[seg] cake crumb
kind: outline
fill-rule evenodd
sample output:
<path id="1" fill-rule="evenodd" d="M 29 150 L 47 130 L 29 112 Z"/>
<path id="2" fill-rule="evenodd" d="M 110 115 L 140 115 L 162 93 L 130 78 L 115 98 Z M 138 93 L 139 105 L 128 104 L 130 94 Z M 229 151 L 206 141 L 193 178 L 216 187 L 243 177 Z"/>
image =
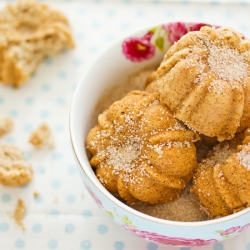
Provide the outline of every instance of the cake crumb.
<path id="1" fill-rule="evenodd" d="M 35 129 L 31 134 L 29 140 L 30 143 L 37 148 L 41 148 L 47 144 L 50 148 L 54 147 L 54 144 L 53 139 L 51 135 L 51 130 L 47 124 L 45 123 L 43 123 Z"/>
<path id="2" fill-rule="evenodd" d="M 33 195 L 36 199 L 39 195 L 39 194 L 36 190 L 33 194 Z"/>
<path id="3" fill-rule="evenodd" d="M 58 198 L 56 197 L 55 196 L 53 202 L 54 204 L 58 203 Z"/>
<path id="4" fill-rule="evenodd" d="M 24 185 L 32 180 L 33 176 L 33 170 L 32 165 L 25 160 L 21 151 L 21 150 L 13 145 L 9 145 L 5 144 L 7 145 L 0 145 L 0 183 L 7 186 L 20 186 Z"/>
<path id="5" fill-rule="evenodd" d="M 23 201 L 20 199 L 18 199 L 18 200 L 15 211 L 14 212 L 13 216 L 12 216 L 17 224 L 18 225 L 22 228 L 23 231 L 25 231 L 25 226 L 24 228 L 23 220 L 25 216 L 26 212 L 26 208 Z"/>
<path id="6" fill-rule="evenodd" d="M 1 136 L 7 133 L 11 130 L 12 130 L 14 124 L 12 119 L 8 117 L 4 118 L 0 118 L 0 136 Z"/>

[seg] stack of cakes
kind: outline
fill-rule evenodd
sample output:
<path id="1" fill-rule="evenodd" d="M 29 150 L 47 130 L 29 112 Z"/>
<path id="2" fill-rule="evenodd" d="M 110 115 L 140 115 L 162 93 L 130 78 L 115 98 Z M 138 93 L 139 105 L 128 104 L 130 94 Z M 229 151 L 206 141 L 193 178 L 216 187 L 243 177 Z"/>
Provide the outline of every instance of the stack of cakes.
<path id="1" fill-rule="evenodd" d="M 168 203 L 177 200 L 182 190 L 190 183 L 192 191 L 200 205 L 201 209 L 211 218 L 221 217 L 238 211 L 250 206 L 250 140 L 248 127 L 250 126 L 250 41 L 244 39 L 240 33 L 228 28 L 215 28 L 206 26 L 197 31 L 192 31 L 185 35 L 169 49 L 157 70 L 150 75 L 145 91 L 132 91 L 120 100 L 115 102 L 98 117 L 98 125 L 91 129 L 87 138 L 87 147 L 91 154 L 90 164 L 94 169 L 97 177 L 107 190 L 117 197 L 131 204 L 141 203 L 154 204 Z M 203 160 L 197 163 L 197 153 L 204 144 L 210 148 L 215 145 Z"/>

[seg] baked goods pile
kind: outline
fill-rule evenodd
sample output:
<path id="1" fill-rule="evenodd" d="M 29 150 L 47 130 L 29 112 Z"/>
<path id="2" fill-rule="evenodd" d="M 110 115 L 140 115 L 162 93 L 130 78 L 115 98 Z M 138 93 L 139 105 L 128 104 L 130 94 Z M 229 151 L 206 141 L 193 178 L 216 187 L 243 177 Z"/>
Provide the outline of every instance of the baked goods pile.
<path id="1" fill-rule="evenodd" d="M 10 84 L 19 87 L 27 81 L 38 66 L 46 57 L 55 55 L 61 50 L 74 47 L 74 43 L 70 27 L 66 17 L 61 12 L 49 8 L 46 4 L 42 4 L 34 0 L 18 0 L 17 4 L 10 4 L 6 6 L 6 8 L 0 11 L 0 82 L 6 85 Z"/>
<path id="2" fill-rule="evenodd" d="M 148 85 L 145 91 L 132 91 L 120 100 L 114 103 L 98 117 L 98 125 L 91 130 L 87 138 L 87 147 L 91 154 L 90 163 L 101 183 L 113 194 L 129 203 L 140 202 L 151 204 L 157 204 L 177 200 L 180 192 L 189 184 L 202 210 L 211 218 L 215 218 L 231 214 L 250 206 L 250 129 L 250 63 L 250 42 L 237 32 L 228 28 L 215 28 L 206 26 L 197 31 L 190 32 L 184 36 L 169 49 L 159 67 L 148 78 Z M 197 154 L 205 148 L 209 150 L 202 154 L 203 159 L 197 163 Z M 194 143 L 201 138 L 200 142 Z"/>

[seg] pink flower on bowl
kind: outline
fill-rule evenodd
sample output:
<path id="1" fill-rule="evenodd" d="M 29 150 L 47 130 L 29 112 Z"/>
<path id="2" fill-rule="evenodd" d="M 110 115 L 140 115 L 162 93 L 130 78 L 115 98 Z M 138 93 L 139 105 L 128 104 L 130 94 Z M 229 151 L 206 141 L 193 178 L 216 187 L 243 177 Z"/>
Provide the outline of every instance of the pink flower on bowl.
<path id="1" fill-rule="evenodd" d="M 176 42 L 184 35 L 190 31 L 199 31 L 202 26 L 206 26 L 209 24 L 203 23 L 191 23 L 175 22 L 171 22 L 173 23 L 163 24 L 162 28 L 166 31 L 168 32 L 168 39 L 171 44 L 175 43 Z"/>
<path id="2" fill-rule="evenodd" d="M 199 31 L 201 27 L 209 25 L 205 23 L 191 23 L 187 26 L 189 26 L 189 31 Z"/>
<path id="3" fill-rule="evenodd" d="M 249 228 L 250 227 L 250 223 L 247 224 L 241 227 L 239 231 L 237 232 L 242 232 Z"/>
<path id="4" fill-rule="evenodd" d="M 182 22 L 172 22 L 174 23 L 163 24 L 162 28 L 166 31 L 168 32 L 168 41 L 172 44 L 179 40 L 180 38 L 188 32 L 188 29 L 186 28 L 186 24 Z"/>
<path id="5" fill-rule="evenodd" d="M 168 43 L 172 44 L 180 39 L 184 35 L 190 31 L 200 30 L 201 26 L 209 25 L 204 23 L 193 23 L 175 22 L 171 22 L 173 23 L 163 24 L 153 28 L 147 32 L 144 36 L 140 37 L 134 37 L 126 39 L 122 44 L 122 52 L 126 58 L 133 62 L 140 62 L 152 58 L 155 54 L 155 49 L 159 49 L 162 53 L 166 47 L 164 42 L 168 41 Z M 165 31 L 165 35 L 162 34 L 161 30 Z M 167 39 L 164 37 L 167 32 Z"/>
<path id="6" fill-rule="evenodd" d="M 155 53 L 155 48 L 150 42 L 151 36 L 152 38 L 152 34 L 153 33 L 149 32 L 140 38 L 129 38 L 124 41 L 122 45 L 122 51 L 126 58 L 134 62 L 141 62 L 141 61 L 149 59 L 153 57 Z"/>
<path id="7" fill-rule="evenodd" d="M 220 233 L 221 236 L 224 236 L 229 235 L 235 232 L 239 229 L 240 229 L 240 226 L 236 226 L 238 227 L 232 227 Z"/>
<path id="8" fill-rule="evenodd" d="M 123 225 L 124 228 L 139 237 L 158 243 L 175 246 L 184 247 L 189 246 L 187 247 L 198 246 L 202 246 L 210 244 L 213 244 L 218 242 L 218 240 L 214 239 L 205 240 L 201 239 L 189 239 L 185 238 L 175 237 L 166 236 L 151 232 L 143 231 L 141 231 L 135 228 L 128 225 Z"/>
<path id="9" fill-rule="evenodd" d="M 87 186 L 85 182 L 85 186 L 88 191 L 91 195 L 92 197 L 100 208 L 103 208 L 103 205 L 101 201 L 97 196 L 91 189 L 88 185 Z"/>

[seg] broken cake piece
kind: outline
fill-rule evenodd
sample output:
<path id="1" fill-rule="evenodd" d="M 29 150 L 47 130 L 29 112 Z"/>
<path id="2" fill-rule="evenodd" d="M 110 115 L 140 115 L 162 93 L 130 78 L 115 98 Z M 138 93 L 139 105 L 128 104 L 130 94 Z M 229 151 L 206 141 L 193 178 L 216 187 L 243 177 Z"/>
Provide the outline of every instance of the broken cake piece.
<path id="1" fill-rule="evenodd" d="M 7 186 L 20 186 L 24 185 L 32 180 L 33 176 L 33 170 L 32 165 L 25 160 L 20 149 L 13 145 L 9 145 L 5 144 L 7 145 L 0 145 L 0 183 Z"/>
<path id="2" fill-rule="evenodd" d="M 29 141 L 32 145 L 38 148 L 40 148 L 47 144 L 51 147 L 55 146 L 51 135 L 51 131 L 49 127 L 46 123 L 43 123 L 33 131 L 30 136 Z"/>
<path id="3" fill-rule="evenodd" d="M 12 84 L 16 87 L 23 85 L 30 77 L 34 72 L 42 60 L 49 56 L 53 56 L 63 49 L 72 48 L 74 47 L 74 42 L 69 24 L 65 15 L 58 11 L 50 8 L 45 4 L 38 3 L 34 0 L 18 0 L 16 4 L 8 4 L 5 9 L 0 11 L 0 82 L 5 85 Z"/>

